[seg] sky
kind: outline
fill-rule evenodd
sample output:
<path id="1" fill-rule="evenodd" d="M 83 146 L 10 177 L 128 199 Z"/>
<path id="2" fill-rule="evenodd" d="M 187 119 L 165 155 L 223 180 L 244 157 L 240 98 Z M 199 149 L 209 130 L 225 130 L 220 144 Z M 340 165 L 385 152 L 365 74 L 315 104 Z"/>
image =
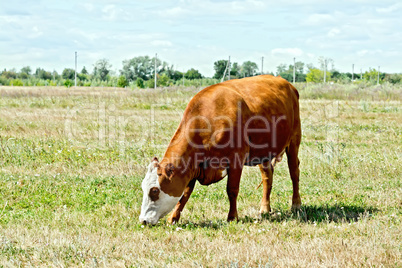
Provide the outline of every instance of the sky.
<path id="1" fill-rule="evenodd" d="M 161 60 L 167 62 L 181 72 L 194 67 L 207 77 L 214 75 L 213 62 L 230 57 L 232 62 L 254 61 L 261 69 L 261 60 L 264 56 L 263 72 L 274 72 L 280 63 L 292 64 L 294 56 L 299 61 L 319 66 L 318 57 L 333 58 L 335 69 L 344 72 L 351 72 L 353 63 L 356 73 L 381 66 L 381 71 L 391 73 L 402 73 L 402 1 L 343 0 L 333 1 L 311 0 L 298 1 L 294 0 L 273 1 L 255 0 L 157 0 L 153 1 L 119 0 L 110 1 L 102 0 L 91 1 L 79 0 L 62 1 L 46 0 L 31 1 L 27 0 L 0 0 L 0 70 L 14 68 L 18 71 L 25 66 L 30 66 L 33 71 L 38 67 L 51 71 L 55 70 L 61 73 L 64 68 L 74 68 L 75 52 L 78 52 L 78 72 L 85 66 L 90 72 L 97 60 L 105 58 L 112 64 L 112 69 L 117 75 L 122 68 L 122 61 L 135 57 L 147 55 L 153 57 L 156 53 Z"/>

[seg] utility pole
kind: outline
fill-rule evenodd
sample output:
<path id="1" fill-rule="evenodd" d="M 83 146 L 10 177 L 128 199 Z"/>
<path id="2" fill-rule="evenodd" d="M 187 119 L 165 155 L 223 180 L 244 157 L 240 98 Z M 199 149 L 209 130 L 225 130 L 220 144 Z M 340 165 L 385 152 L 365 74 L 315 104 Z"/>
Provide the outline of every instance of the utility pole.
<path id="1" fill-rule="evenodd" d="M 75 52 L 75 87 L 77 87 L 77 52 Z"/>
<path id="2" fill-rule="evenodd" d="M 379 85 L 379 81 L 380 71 L 380 66 L 378 66 L 378 72 L 377 81 L 377 85 Z"/>
<path id="3" fill-rule="evenodd" d="M 324 83 L 326 83 L 326 73 L 327 63 L 327 59 L 325 59 L 324 62 Z"/>
<path id="4" fill-rule="evenodd" d="M 295 62 L 295 58 L 294 56 L 294 60 L 293 73 L 293 84 L 295 84 L 296 76 L 296 69 Z"/>
<path id="5" fill-rule="evenodd" d="M 157 86 L 157 52 L 155 55 L 155 67 L 154 65 L 155 70 L 154 70 L 155 72 L 154 85 L 155 90 Z"/>
<path id="6" fill-rule="evenodd" d="M 352 64 L 352 83 L 354 80 L 354 64 Z"/>
<path id="7" fill-rule="evenodd" d="M 261 74 L 264 74 L 263 69 L 264 56 L 263 58 L 262 56 L 261 69 Z"/>
<path id="8" fill-rule="evenodd" d="M 230 80 L 230 72 L 231 68 L 230 67 L 230 57 L 229 55 L 228 66 L 228 80 Z"/>

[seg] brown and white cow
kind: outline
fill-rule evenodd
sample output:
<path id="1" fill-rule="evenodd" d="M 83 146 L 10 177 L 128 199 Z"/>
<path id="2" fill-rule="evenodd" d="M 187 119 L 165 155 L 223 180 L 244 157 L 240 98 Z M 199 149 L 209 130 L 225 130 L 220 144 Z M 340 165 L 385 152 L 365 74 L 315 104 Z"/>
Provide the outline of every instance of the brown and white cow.
<path id="1" fill-rule="evenodd" d="M 263 75 L 255 77 L 231 80 L 205 88 L 193 97 L 186 108 L 181 122 L 170 142 L 163 158 L 160 162 L 155 158 L 149 166 L 146 176 L 142 183 L 142 188 L 144 193 L 141 214 L 139 218 L 142 223 L 156 224 L 158 220 L 175 208 L 168 220 L 171 223 L 177 222 L 183 209 L 191 194 L 197 181 L 204 185 L 208 185 L 221 180 L 227 175 L 227 192 L 230 203 L 228 222 L 238 218 L 236 202 L 243 165 L 259 166 L 262 174 L 263 194 L 259 213 L 268 213 L 270 209 L 270 195 L 272 186 L 274 166 L 286 151 L 288 161 L 288 165 L 293 185 L 292 209 L 300 208 L 301 202 L 299 191 L 299 165 L 298 152 L 301 139 L 301 128 L 299 110 L 298 92 L 291 84 L 284 79 L 267 75 Z"/>

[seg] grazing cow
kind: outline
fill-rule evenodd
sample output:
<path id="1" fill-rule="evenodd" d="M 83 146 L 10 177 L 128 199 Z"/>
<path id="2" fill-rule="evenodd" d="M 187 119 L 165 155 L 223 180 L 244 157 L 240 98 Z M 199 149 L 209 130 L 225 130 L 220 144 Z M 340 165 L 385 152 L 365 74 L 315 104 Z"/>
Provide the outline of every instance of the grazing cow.
<path id="1" fill-rule="evenodd" d="M 293 186 L 292 209 L 300 208 L 301 202 L 299 191 L 299 165 L 298 152 L 301 139 L 301 128 L 299 110 L 298 92 L 291 84 L 282 78 L 266 75 L 256 77 L 231 80 L 207 87 L 194 96 L 185 109 L 182 120 L 172 138 L 163 158 L 160 163 L 156 157 L 148 167 L 146 176 L 142 183 L 143 197 L 140 220 L 144 224 L 156 224 L 158 220 L 175 208 L 168 220 L 172 224 L 178 221 L 181 213 L 192 192 L 197 180 L 203 185 L 207 185 L 220 181 L 227 175 L 227 192 L 230 203 L 230 207 L 227 219 L 231 221 L 238 218 L 237 209 L 237 198 L 243 165 L 252 166 L 258 165 L 262 173 L 263 194 L 259 213 L 268 213 L 270 209 L 270 197 L 275 163 L 280 161 L 283 153 L 287 153 L 288 165 Z"/>

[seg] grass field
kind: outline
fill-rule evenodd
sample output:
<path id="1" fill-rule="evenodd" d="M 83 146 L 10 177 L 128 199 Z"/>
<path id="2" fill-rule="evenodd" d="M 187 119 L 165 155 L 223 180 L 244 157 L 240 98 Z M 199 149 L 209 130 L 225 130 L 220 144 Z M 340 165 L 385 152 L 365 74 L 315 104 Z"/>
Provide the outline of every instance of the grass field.
<path id="1" fill-rule="evenodd" d="M 329 85 L 306 86 L 301 84 L 299 87 L 303 135 L 300 153 L 302 210 L 297 213 L 290 213 L 292 187 L 285 159 L 275 168 L 273 191 L 271 197 L 272 214 L 260 219 L 258 213 L 262 189 L 255 190 L 261 180 L 258 168 L 244 168 L 238 202 L 240 221 L 232 223 L 225 222 L 229 207 L 224 181 L 207 187 L 197 185 L 182 214 L 180 224 L 172 226 L 166 224 L 166 218 L 154 227 L 142 226 L 138 220 L 142 198 L 141 184 L 147 165 L 155 154 L 161 158 L 189 100 L 200 89 L 184 88 L 132 91 L 121 89 L 14 88 L 0 86 L 0 266 L 9 267 L 37 266 L 42 267 L 244 267 L 402 267 L 402 182 L 402 88 L 385 86 L 372 87 Z"/>

